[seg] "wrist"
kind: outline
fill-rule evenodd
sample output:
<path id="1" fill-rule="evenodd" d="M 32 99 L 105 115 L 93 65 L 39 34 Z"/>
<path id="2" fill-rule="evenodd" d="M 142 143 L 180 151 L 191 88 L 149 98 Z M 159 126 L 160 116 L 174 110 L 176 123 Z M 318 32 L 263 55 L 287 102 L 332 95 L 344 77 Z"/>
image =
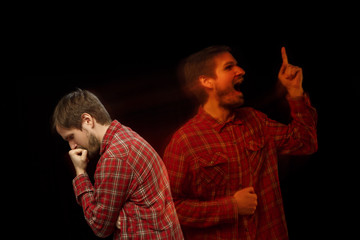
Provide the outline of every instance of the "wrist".
<path id="1" fill-rule="evenodd" d="M 304 95 L 304 91 L 303 88 L 298 88 L 300 89 L 287 89 L 288 93 L 288 95 L 290 98 L 294 98 L 301 97 Z"/>
<path id="2" fill-rule="evenodd" d="M 83 174 L 87 173 L 86 172 L 86 170 L 84 169 L 77 169 L 76 167 L 75 172 L 76 170 L 76 176 Z"/>

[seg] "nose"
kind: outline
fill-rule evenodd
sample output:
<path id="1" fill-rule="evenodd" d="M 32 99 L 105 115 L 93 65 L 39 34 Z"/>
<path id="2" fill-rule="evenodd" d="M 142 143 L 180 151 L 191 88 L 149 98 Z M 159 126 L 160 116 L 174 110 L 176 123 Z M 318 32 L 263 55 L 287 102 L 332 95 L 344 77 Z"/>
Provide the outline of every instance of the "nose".
<path id="1" fill-rule="evenodd" d="M 236 75 L 240 75 L 241 76 L 245 75 L 245 73 L 244 69 L 240 68 L 242 67 L 236 66 Z"/>
<path id="2" fill-rule="evenodd" d="M 74 142 L 73 141 L 69 141 L 69 145 L 72 150 L 77 148 L 78 145 Z"/>

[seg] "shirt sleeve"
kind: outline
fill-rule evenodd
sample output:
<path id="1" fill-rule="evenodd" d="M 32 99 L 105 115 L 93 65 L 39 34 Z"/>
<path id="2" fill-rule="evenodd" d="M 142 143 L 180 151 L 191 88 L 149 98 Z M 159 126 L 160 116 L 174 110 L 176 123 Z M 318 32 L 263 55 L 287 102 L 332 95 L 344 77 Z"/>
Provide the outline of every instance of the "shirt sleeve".
<path id="1" fill-rule="evenodd" d="M 126 195 L 131 179 L 132 174 L 131 169 L 127 164 L 126 161 L 122 161 L 116 158 L 106 158 L 100 160 L 102 163 L 99 163 L 95 173 L 95 186 L 93 186 L 87 174 L 81 174 L 74 178 L 73 182 L 73 186 L 77 202 L 82 206 L 85 218 L 95 234 L 100 237 L 106 237 L 114 233 L 116 221 L 120 211 L 126 200 Z"/>
<path id="2" fill-rule="evenodd" d="M 188 167 L 189 161 L 186 161 L 183 153 L 190 152 L 182 149 L 182 144 L 175 140 L 182 137 L 174 136 L 172 140 L 166 148 L 163 159 L 167 168 L 169 176 L 172 194 L 179 220 L 182 226 L 196 228 L 203 228 L 224 223 L 232 223 L 238 220 L 238 212 L 236 203 L 234 198 L 231 196 L 208 201 L 197 200 L 190 192 L 192 182 L 189 178 L 189 172 Z"/>
<path id="3" fill-rule="evenodd" d="M 287 98 L 289 103 L 292 120 L 289 125 L 285 125 L 272 120 L 265 117 L 265 121 L 267 133 L 275 140 L 276 146 L 278 150 L 279 154 L 302 155 L 312 154 L 317 151 L 318 146 L 317 139 L 317 132 L 316 128 L 317 122 L 317 114 L 316 109 L 312 107 L 309 98 L 306 94 L 302 97 L 292 98 Z"/>

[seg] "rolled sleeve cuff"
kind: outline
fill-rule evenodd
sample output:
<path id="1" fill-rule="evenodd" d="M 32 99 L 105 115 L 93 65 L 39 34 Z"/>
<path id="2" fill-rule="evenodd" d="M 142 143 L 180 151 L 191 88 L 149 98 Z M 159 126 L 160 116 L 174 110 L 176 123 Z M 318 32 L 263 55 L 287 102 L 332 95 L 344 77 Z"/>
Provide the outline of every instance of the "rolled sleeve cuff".
<path id="1" fill-rule="evenodd" d="M 93 187 L 88 175 L 86 173 L 76 176 L 73 180 L 73 187 L 77 203 L 80 205 L 81 205 L 81 201 L 80 197 L 85 193 L 94 191 Z"/>
<path id="2" fill-rule="evenodd" d="M 293 109 L 291 110 L 297 112 L 301 112 L 305 109 L 309 107 L 311 107 L 312 109 L 310 99 L 307 93 L 305 93 L 303 94 L 305 95 L 293 98 L 287 96 L 287 100 L 289 103 L 290 109 Z"/>

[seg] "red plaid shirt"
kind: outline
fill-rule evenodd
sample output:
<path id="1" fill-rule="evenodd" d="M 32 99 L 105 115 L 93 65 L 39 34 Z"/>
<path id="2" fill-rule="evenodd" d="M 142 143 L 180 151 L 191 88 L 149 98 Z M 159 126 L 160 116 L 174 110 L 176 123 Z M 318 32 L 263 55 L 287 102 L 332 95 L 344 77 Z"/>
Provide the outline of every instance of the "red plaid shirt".
<path id="1" fill-rule="evenodd" d="M 241 108 L 235 111 L 234 117 L 229 121 L 220 123 L 200 108 L 198 114 L 175 133 L 165 151 L 164 160 L 168 170 L 174 200 L 180 222 L 186 239 L 257 239 L 266 240 L 287 239 L 288 235 L 278 177 L 278 154 L 290 154 L 297 155 L 314 153 L 317 149 L 317 141 L 316 128 L 317 114 L 315 109 L 311 107 L 309 99 L 305 96 L 295 99 L 288 99 L 291 110 L 292 122 L 288 125 L 284 125 L 270 119 L 264 114 L 251 108 Z M 249 186 L 253 186 L 258 198 L 258 205 L 254 215 L 248 216 L 238 215 L 237 206 L 233 197 L 236 191 Z"/>
<path id="2" fill-rule="evenodd" d="M 95 182 L 94 187 L 86 174 L 78 175 L 73 181 L 73 186 L 78 203 L 82 206 L 86 220 L 97 236 L 104 237 L 114 233 L 114 239 L 183 239 L 182 233 L 171 194 L 167 172 L 164 163 L 152 147 L 136 133 L 129 128 L 122 125 L 116 120 L 111 123 L 104 137 L 100 151 L 101 155 L 94 176 Z M 117 229 L 115 225 L 119 216 L 121 223 L 121 230 Z"/>

